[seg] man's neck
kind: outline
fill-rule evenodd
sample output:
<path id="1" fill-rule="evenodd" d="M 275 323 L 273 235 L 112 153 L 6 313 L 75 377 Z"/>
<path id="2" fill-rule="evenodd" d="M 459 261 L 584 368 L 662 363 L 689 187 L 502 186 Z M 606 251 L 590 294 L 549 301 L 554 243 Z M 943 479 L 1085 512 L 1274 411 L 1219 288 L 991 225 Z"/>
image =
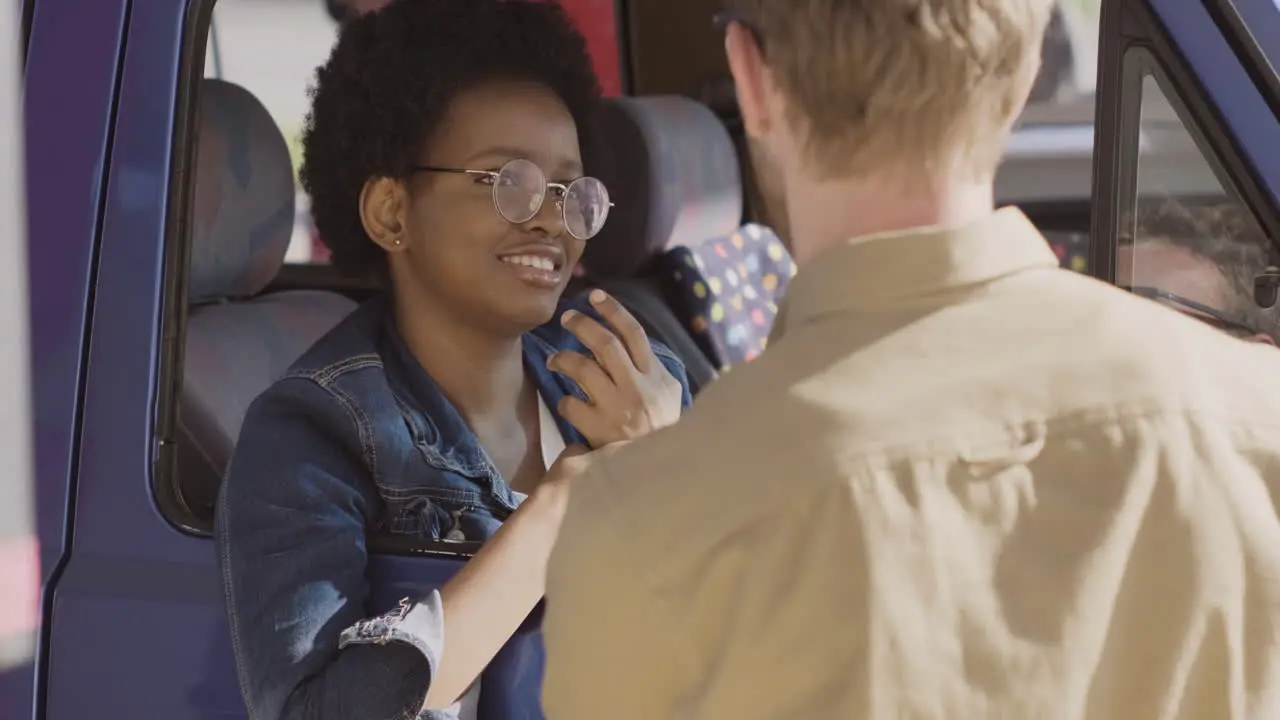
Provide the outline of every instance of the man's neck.
<path id="1" fill-rule="evenodd" d="M 928 178 L 884 173 L 870 179 L 819 181 L 799 179 L 788 183 L 787 206 L 791 250 L 796 263 L 802 266 L 831 247 L 865 236 L 927 227 L 964 225 L 990 215 L 994 210 L 994 190 L 992 182 L 937 182 Z"/>

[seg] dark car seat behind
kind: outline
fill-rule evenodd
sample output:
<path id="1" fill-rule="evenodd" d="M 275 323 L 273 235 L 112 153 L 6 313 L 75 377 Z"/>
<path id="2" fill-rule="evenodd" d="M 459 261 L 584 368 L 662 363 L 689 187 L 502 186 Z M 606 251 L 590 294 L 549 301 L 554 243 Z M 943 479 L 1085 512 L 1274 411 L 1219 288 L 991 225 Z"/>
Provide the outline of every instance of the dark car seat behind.
<path id="1" fill-rule="evenodd" d="M 218 489 L 250 403 L 285 371 L 301 354 L 356 306 L 354 302 L 336 293 L 302 290 L 259 295 L 283 265 L 294 225 L 295 191 L 291 163 L 285 140 L 265 108 L 246 90 L 220 80 L 206 79 L 202 88 L 193 232 L 191 254 L 183 384 L 180 397 L 177 463 L 179 494 L 195 518 L 210 521 Z"/>
<path id="2" fill-rule="evenodd" d="M 600 164 L 601 174 L 616 199 L 614 212 L 601 235 L 589 244 L 583 262 L 588 279 L 639 307 L 654 308 L 655 326 L 674 320 L 682 329 L 657 335 L 675 348 L 692 344 L 700 350 L 690 369 L 691 381 L 700 385 L 715 377 L 715 371 L 753 358 L 762 349 L 776 313 L 776 305 L 795 267 L 773 230 L 759 224 L 740 227 L 743 211 L 743 186 L 736 149 L 725 126 L 705 105 L 679 95 L 613 99 L 606 107 L 601 128 L 611 154 Z"/>

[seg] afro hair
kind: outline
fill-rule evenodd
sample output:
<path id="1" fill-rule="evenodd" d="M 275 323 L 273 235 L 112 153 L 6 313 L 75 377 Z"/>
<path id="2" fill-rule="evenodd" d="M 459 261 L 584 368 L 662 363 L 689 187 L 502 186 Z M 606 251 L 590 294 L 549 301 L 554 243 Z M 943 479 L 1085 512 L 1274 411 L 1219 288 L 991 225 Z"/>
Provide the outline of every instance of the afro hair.
<path id="1" fill-rule="evenodd" d="M 368 179 L 383 177 L 406 179 L 421 150 L 458 94 L 489 81 L 507 80 L 541 83 L 559 96 L 578 125 L 581 142 L 586 143 L 600 90 L 583 37 L 558 3 L 535 0 L 397 0 L 381 10 L 347 20 L 327 62 L 319 68 L 311 91 L 312 105 L 302 137 L 304 159 L 299 179 L 311 199 L 311 210 L 322 241 L 330 249 L 332 265 L 343 275 L 364 276 L 385 269 L 386 254 L 368 238 L 359 216 L 359 196 Z"/>

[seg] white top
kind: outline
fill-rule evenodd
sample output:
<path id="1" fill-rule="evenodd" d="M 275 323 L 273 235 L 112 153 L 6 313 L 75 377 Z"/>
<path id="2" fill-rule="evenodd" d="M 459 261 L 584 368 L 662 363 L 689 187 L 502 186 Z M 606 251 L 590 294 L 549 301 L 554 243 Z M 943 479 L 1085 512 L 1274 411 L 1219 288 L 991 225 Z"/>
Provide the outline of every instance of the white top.
<path id="1" fill-rule="evenodd" d="M 539 424 L 542 454 L 546 468 L 549 469 L 555 461 L 566 448 L 566 443 L 558 428 L 556 421 L 543 397 L 540 393 L 538 397 L 539 405 Z"/>

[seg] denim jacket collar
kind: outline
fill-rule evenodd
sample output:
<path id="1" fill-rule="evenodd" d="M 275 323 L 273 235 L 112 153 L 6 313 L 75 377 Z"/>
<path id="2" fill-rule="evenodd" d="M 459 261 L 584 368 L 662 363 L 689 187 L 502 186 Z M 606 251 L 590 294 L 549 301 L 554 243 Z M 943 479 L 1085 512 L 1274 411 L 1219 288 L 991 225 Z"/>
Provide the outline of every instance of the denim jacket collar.
<path id="1" fill-rule="evenodd" d="M 388 383 L 408 422 L 422 441 L 420 446 L 427 464 L 440 471 L 456 473 L 490 488 L 497 500 L 509 509 L 514 509 L 524 497 L 509 487 L 461 414 L 412 354 L 397 327 L 391 303 L 380 299 L 384 365 Z M 533 378 L 543 401 L 553 409 L 565 395 L 585 396 L 570 380 L 545 368 L 547 361 L 557 350 L 552 340 L 564 341 L 563 337 L 543 337 L 556 334 L 557 322 L 524 334 L 522 342 L 524 364 L 529 376 Z M 557 413 L 553 413 L 560 433 L 567 444 L 586 443 L 585 438 Z M 557 319 L 569 306 L 563 303 L 557 312 Z"/>

